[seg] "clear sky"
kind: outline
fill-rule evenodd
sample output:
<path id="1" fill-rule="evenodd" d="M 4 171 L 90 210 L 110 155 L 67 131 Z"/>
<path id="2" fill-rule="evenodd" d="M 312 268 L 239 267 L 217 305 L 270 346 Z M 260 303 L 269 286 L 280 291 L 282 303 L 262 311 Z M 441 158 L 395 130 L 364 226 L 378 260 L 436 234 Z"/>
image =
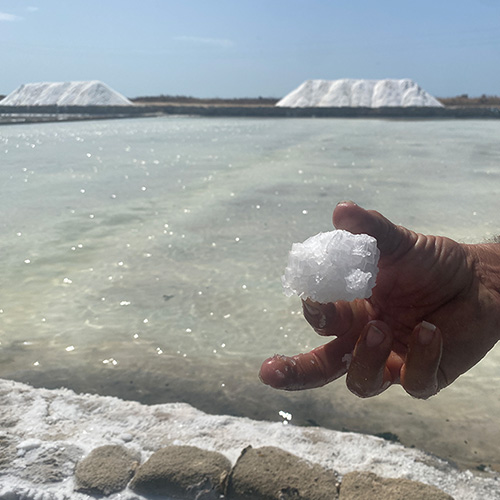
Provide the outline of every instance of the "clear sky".
<path id="1" fill-rule="evenodd" d="M 45 81 L 101 80 L 128 97 L 147 95 L 188 95 L 198 97 L 282 97 L 307 79 L 368 78 L 411 78 L 433 95 L 443 97 L 466 93 L 471 96 L 500 95 L 500 0 L 399 0 L 36 0 L 0 0 L 0 94 L 7 94 L 23 83 Z"/>

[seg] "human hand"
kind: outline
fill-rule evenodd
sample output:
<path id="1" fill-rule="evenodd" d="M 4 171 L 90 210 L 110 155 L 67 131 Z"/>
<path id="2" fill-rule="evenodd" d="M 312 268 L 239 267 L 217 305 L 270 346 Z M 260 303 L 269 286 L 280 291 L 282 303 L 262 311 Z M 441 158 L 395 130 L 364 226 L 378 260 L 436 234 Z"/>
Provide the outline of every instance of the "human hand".
<path id="1" fill-rule="evenodd" d="M 332 216 L 335 227 L 357 234 L 366 233 L 376 238 L 381 254 L 376 285 L 370 298 L 324 304 L 303 301 L 304 316 L 319 335 L 338 337 L 309 352 L 290 357 L 277 355 L 265 361 L 259 371 L 262 382 L 278 389 L 299 390 L 320 387 L 346 374 L 347 387 L 357 396 L 366 397 L 377 395 L 393 384 L 401 384 L 411 396 L 426 399 L 448 385 L 483 358 L 500 337 L 500 244 L 464 245 L 445 237 L 421 235 L 393 223 L 375 211 L 368 211 L 351 202 L 338 204 Z"/>

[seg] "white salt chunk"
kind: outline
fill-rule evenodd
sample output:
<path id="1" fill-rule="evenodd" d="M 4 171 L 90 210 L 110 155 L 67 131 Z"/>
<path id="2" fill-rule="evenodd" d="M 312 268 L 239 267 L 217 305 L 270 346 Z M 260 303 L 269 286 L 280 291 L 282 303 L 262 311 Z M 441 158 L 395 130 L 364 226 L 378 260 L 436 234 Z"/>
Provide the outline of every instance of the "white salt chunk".
<path id="1" fill-rule="evenodd" d="M 35 449 L 41 446 L 42 442 L 40 439 L 32 438 L 31 439 L 27 439 L 18 444 L 16 448 L 19 450 L 29 451 L 30 450 Z"/>
<path id="2" fill-rule="evenodd" d="M 376 281 L 380 253 L 377 247 L 376 239 L 366 234 L 360 234 L 356 235 L 343 230 L 335 230 L 330 232 L 321 233 L 309 238 L 302 243 L 294 243 L 288 257 L 288 263 L 282 278 L 282 282 L 285 295 L 290 296 L 296 294 L 303 299 L 307 298 L 320 303 L 327 303 L 342 300 L 350 301 L 359 298 L 364 299 L 370 297 Z"/>

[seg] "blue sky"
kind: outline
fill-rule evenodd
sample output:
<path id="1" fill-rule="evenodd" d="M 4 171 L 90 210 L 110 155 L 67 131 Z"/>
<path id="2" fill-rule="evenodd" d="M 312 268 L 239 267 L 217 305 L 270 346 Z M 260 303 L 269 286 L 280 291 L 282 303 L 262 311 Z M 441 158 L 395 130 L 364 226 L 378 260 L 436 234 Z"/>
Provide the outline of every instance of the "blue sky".
<path id="1" fill-rule="evenodd" d="M 466 93 L 470 95 L 500 95 L 500 0 L 453 1 L 331 0 L 41 0 L 0 0 L 0 93 L 7 94 L 23 83 L 43 81 L 100 80 L 129 97 L 164 94 L 203 97 L 281 97 L 307 79 L 370 78 L 412 78 L 433 95 L 441 97 Z"/>

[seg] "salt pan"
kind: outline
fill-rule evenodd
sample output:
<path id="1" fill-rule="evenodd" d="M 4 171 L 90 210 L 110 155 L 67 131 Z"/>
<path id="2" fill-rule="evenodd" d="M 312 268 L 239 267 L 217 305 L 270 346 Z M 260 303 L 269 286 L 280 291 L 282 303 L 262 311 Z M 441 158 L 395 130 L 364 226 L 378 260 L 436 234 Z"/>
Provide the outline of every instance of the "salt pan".
<path id="1" fill-rule="evenodd" d="M 308 298 L 316 302 L 327 303 L 342 300 L 350 301 L 359 298 L 363 299 L 369 298 L 376 281 L 380 253 L 377 247 L 376 239 L 366 234 L 360 234 L 356 235 L 343 230 L 335 230 L 330 232 L 321 233 L 309 238 L 302 243 L 294 243 L 289 254 L 288 263 L 282 278 L 282 282 L 285 295 L 290 296 L 296 294 L 303 299 Z"/>

